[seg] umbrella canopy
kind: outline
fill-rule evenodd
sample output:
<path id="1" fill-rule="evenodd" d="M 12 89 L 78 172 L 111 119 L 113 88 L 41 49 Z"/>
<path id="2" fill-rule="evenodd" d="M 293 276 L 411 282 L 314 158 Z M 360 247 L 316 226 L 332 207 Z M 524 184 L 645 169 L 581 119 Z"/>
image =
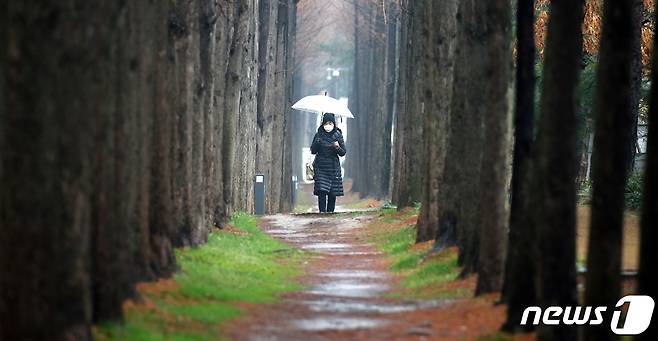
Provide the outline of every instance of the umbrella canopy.
<path id="1" fill-rule="evenodd" d="M 301 99 L 292 106 L 292 108 L 300 111 L 316 113 L 332 113 L 335 115 L 342 116 L 350 118 L 354 118 L 353 114 L 350 111 L 345 104 L 334 98 L 328 96 L 316 95 L 311 96 L 307 96 Z"/>

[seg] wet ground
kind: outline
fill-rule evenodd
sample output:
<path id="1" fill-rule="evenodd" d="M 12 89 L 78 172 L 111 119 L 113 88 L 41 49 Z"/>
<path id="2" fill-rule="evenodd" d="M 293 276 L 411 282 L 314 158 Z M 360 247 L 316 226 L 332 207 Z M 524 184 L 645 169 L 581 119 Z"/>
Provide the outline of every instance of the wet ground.
<path id="1" fill-rule="evenodd" d="M 371 213 L 321 214 L 278 215 L 265 217 L 261 223 L 261 229 L 295 247 L 312 252 L 307 261 L 307 275 L 299 279 L 307 289 L 285 295 L 281 301 L 275 304 L 250 306 L 244 307 L 246 316 L 231 324 L 227 333 L 228 337 L 235 340 L 398 340 L 403 339 L 418 340 L 443 339 L 452 335 L 437 335 L 431 317 L 438 309 L 447 307 L 453 302 L 433 300 L 417 301 L 391 298 L 389 293 L 397 288 L 399 278 L 387 271 L 388 265 L 384 256 L 368 243 L 361 231 L 369 220 L 375 218 Z"/>

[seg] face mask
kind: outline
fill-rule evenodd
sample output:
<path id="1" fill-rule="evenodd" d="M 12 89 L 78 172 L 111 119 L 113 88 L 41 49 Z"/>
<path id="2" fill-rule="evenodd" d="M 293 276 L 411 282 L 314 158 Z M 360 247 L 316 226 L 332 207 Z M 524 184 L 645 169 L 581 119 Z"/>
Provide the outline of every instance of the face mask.
<path id="1" fill-rule="evenodd" d="M 326 124 L 323 126 L 325 131 L 328 132 L 329 132 L 333 131 L 334 127 L 334 125 L 332 124 Z"/>

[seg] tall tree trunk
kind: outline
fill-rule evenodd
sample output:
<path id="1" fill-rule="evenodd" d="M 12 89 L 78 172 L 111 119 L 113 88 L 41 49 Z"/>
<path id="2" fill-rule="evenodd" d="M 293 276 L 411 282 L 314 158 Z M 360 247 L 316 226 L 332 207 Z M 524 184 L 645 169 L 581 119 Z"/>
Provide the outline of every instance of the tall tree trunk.
<path id="1" fill-rule="evenodd" d="M 490 76 L 486 79 L 486 90 L 482 104 L 489 112 L 484 117 L 484 132 L 483 155 L 480 176 L 481 193 L 479 202 L 480 220 L 480 235 L 478 273 L 476 295 L 500 291 L 502 286 L 506 240 L 506 221 L 507 215 L 505 204 L 507 197 L 507 152 L 509 148 L 509 113 L 508 92 L 510 88 L 511 46 L 510 39 L 511 3 L 507 0 L 486 1 L 487 25 L 487 34 L 484 38 L 487 42 L 488 59 L 485 73 Z"/>
<path id="2" fill-rule="evenodd" d="M 613 306 L 619 298 L 621 291 L 620 279 L 625 187 L 627 176 L 627 165 L 632 153 L 627 147 L 634 140 L 633 133 L 634 118 L 631 112 L 632 85 L 631 80 L 633 17 L 633 0 L 608 0 L 604 2 L 603 25 L 597 76 L 597 89 L 594 143 L 592 159 L 592 179 L 593 185 L 591 207 L 591 217 L 587 263 L 585 304 L 592 306 Z M 608 323 L 584 329 L 586 340 L 613 340 L 619 337 L 609 331 Z"/>
<path id="3" fill-rule="evenodd" d="M 175 24 L 178 29 L 171 33 L 172 40 L 169 44 L 173 45 L 172 63 L 170 67 L 174 68 L 174 79 L 171 91 L 175 96 L 173 100 L 175 116 L 175 129 L 174 147 L 177 152 L 176 159 L 176 168 L 174 185 L 176 189 L 174 193 L 175 202 L 177 233 L 175 241 L 176 246 L 184 246 L 191 245 L 197 217 L 193 215 L 192 182 L 192 134 L 193 111 L 192 107 L 193 99 L 193 69 L 191 55 L 194 50 L 192 33 L 188 26 L 192 20 L 192 14 L 189 9 L 190 3 L 186 2 L 176 2 L 172 7 L 169 22 L 170 29 Z"/>
<path id="4" fill-rule="evenodd" d="M 258 36 L 259 28 L 257 16 L 257 0 L 248 0 L 243 6 L 247 6 L 241 20 L 246 20 L 244 35 L 241 46 L 242 50 L 241 72 L 237 84 L 238 88 L 237 115 L 236 121 L 230 132 L 233 136 L 234 156 L 232 166 L 232 178 L 224 181 L 230 186 L 232 195 L 230 205 L 233 208 L 229 211 L 230 215 L 237 210 L 242 210 L 253 213 L 253 185 L 254 175 L 256 171 L 257 153 L 261 143 L 258 139 L 257 114 L 257 94 L 259 93 L 257 85 L 258 63 L 258 47 L 255 41 Z M 282 153 L 289 152 L 282 149 Z M 237 5 L 241 5 L 238 1 Z"/>
<path id="5" fill-rule="evenodd" d="M 295 117 L 291 108 L 294 103 L 292 100 L 294 92 L 294 67 L 296 24 L 296 10 L 297 0 L 287 0 L 287 4 L 285 8 L 287 12 L 286 19 L 286 23 L 284 40 L 281 44 L 285 45 L 285 61 L 284 66 L 285 70 L 284 85 L 285 90 L 283 95 L 284 111 L 286 115 L 285 129 L 283 133 L 283 137 L 285 141 L 284 145 L 282 167 L 283 165 L 282 188 L 281 202 L 277 212 L 291 212 L 294 208 L 294 198 L 292 176 L 296 174 L 293 154 L 299 154 L 299 149 L 295 149 L 294 136 L 296 134 L 295 125 Z"/>
<path id="6" fill-rule="evenodd" d="M 658 205 L 658 53 L 654 53 L 651 72 L 652 82 L 648 118 L 648 131 L 646 155 L 646 162 L 644 174 L 644 184 L 641 220 L 640 255 L 640 268 L 638 278 L 638 293 L 651 296 L 655 300 L 658 296 L 658 277 L 655 271 L 655 266 L 658 262 L 658 249 L 655 245 L 658 241 Z M 658 327 L 655 320 L 645 332 L 635 337 L 638 340 L 658 340 Z M 658 52 L 658 34 L 654 34 L 653 49 Z M 654 2 L 655 6 L 654 13 L 658 13 L 658 2 Z"/>
<path id="7" fill-rule="evenodd" d="M 390 173 L 390 152 L 391 148 L 390 139 L 391 135 L 392 113 L 387 107 L 386 93 L 388 80 L 387 67 L 389 61 L 386 53 L 388 37 L 385 22 L 383 8 L 377 6 L 373 12 L 374 28 L 370 64 L 371 71 L 368 85 L 369 95 L 367 99 L 369 115 L 368 125 L 362 126 L 367 137 L 366 147 L 367 169 L 367 186 L 365 194 L 376 198 L 383 199 L 388 195 L 388 184 Z"/>
<path id="8" fill-rule="evenodd" d="M 453 91 L 453 74 L 456 27 L 457 23 L 456 16 L 458 5 L 458 1 L 445 1 L 441 2 L 425 1 L 422 11 L 417 13 L 422 15 L 421 37 L 422 60 L 421 65 L 423 77 L 421 82 L 424 107 L 424 121 L 423 132 L 426 160 L 424 166 L 423 202 L 421 207 L 423 219 L 417 223 L 416 243 L 435 239 L 438 231 L 440 209 L 439 194 L 439 185 L 442 178 L 445 159 L 445 138 L 449 121 Z"/>
<path id="9" fill-rule="evenodd" d="M 180 219 L 176 208 L 174 183 L 177 165 L 175 161 L 177 154 L 175 150 L 176 133 L 174 103 L 171 96 L 174 90 L 175 73 L 170 61 L 173 56 L 173 50 L 168 48 L 172 38 L 170 30 L 155 31 L 157 35 L 155 49 L 156 59 L 153 72 L 154 84 L 153 94 L 155 98 L 153 108 L 153 120 L 152 153 L 150 163 L 151 178 L 149 192 L 149 217 L 147 230 L 140 233 L 140 246 L 149 248 L 148 259 L 148 268 L 143 277 L 147 279 L 152 279 L 171 275 L 175 270 L 175 262 L 173 250 L 173 242 L 177 237 L 180 225 L 176 224 Z M 157 14 L 156 21 L 163 21 L 170 17 L 170 7 L 157 6 L 154 10 Z"/>
<path id="10" fill-rule="evenodd" d="M 408 186 L 408 201 L 411 203 L 421 202 L 423 189 L 424 169 L 422 166 L 424 161 L 423 149 L 417 147 L 423 144 L 423 124 L 420 124 L 424 119 L 421 102 L 422 94 L 420 90 L 422 75 L 422 67 L 417 67 L 421 62 L 421 50 L 412 47 L 420 42 L 421 37 L 420 32 L 422 28 L 422 14 L 421 7 L 417 6 L 418 1 L 413 1 L 409 8 L 412 17 L 409 30 L 407 47 L 410 51 L 408 53 L 408 68 L 407 72 L 408 84 L 406 104 L 407 117 L 404 134 L 406 141 L 403 152 L 406 157 L 406 161 L 405 165 L 407 176 Z"/>
<path id="11" fill-rule="evenodd" d="M 462 277 L 476 271 L 479 246 L 479 212 L 477 204 L 480 192 L 480 175 L 482 154 L 483 118 L 489 111 L 481 103 L 481 96 L 485 91 L 485 82 L 481 81 L 488 78 L 485 69 L 487 58 L 486 42 L 480 38 L 486 35 L 484 4 L 480 1 L 472 0 L 465 0 L 460 3 L 461 23 L 458 35 L 456 66 L 455 65 L 453 104 L 450 120 L 451 133 L 447 148 L 455 148 L 453 155 L 461 155 L 448 163 L 453 166 L 452 182 L 457 190 L 452 203 L 445 203 L 446 209 L 454 209 L 454 223 L 457 231 L 460 248 L 458 263 L 463 266 Z"/>
<path id="12" fill-rule="evenodd" d="M 537 228 L 540 251 L 539 276 L 540 292 L 540 301 L 543 306 L 577 306 L 575 255 L 576 196 L 575 179 L 577 170 L 576 143 L 577 120 L 576 115 L 576 91 L 579 75 L 582 50 L 581 26 L 583 18 L 583 0 L 554 0 L 551 4 L 551 14 L 546 41 L 541 108 L 536 145 L 536 164 L 533 170 L 533 199 L 531 209 L 534 224 Z M 576 327 L 566 325 L 552 326 L 546 325 L 539 328 L 538 334 L 539 340 L 576 340 Z"/>
<path id="13" fill-rule="evenodd" d="M 535 65 L 534 16 L 534 0 L 519 0 L 517 11 L 517 52 L 514 145 L 512 172 L 512 195 L 510 212 L 508 248 L 506 260 L 505 275 L 502 300 L 508 304 L 507 315 L 507 321 L 503 326 L 503 330 L 512 331 L 519 327 L 523 311 L 527 306 L 536 304 L 536 272 L 535 263 L 537 259 L 535 226 L 529 223 L 528 203 L 530 199 L 528 185 L 531 163 L 531 149 L 533 141 L 534 119 Z M 533 329 L 533 325 L 528 324 L 526 328 Z"/>
<path id="14" fill-rule="evenodd" d="M 353 81 L 352 96 L 350 106 L 356 109 L 357 116 L 364 114 L 360 111 L 361 91 L 361 58 L 363 46 L 362 37 L 362 33 L 360 27 L 362 21 L 359 9 L 359 1 L 354 1 L 354 48 Z M 360 192 L 362 189 L 362 182 L 360 177 L 362 165 L 360 154 L 362 147 L 360 143 L 361 140 L 360 119 L 358 120 L 347 120 L 348 131 L 356 133 L 356 144 L 351 144 L 350 151 L 350 156 L 348 161 L 348 172 L 352 180 L 352 192 Z"/>
<path id="15" fill-rule="evenodd" d="M 396 182 L 394 178 L 395 169 L 395 165 L 397 161 L 397 156 L 394 152 L 398 147 L 394 144 L 398 141 L 389 142 L 394 138 L 395 133 L 393 129 L 398 129 L 394 124 L 397 120 L 397 109 L 396 104 L 397 88 L 399 76 L 399 42 L 398 31 L 400 23 L 400 4 L 392 0 L 386 2 L 387 14 L 387 38 L 386 53 L 387 57 L 386 76 L 386 87 L 385 102 L 387 115 L 388 119 L 386 123 L 388 126 L 389 135 L 388 170 L 386 182 L 387 196 L 394 203 L 393 192 Z"/>
<path id="16" fill-rule="evenodd" d="M 110 1 L 92 4 L 81 0 L 68 5 L 60 2 L 23 1 L 6 4 L 6 16 L 8 27 L 3 45 L 12 47 L 12 52 L 6 55 L 5 107 L 0 118 L 3 131 L 0 155 L 3 167 L 0 182 L 0 290 L 0 340 L 34 339 L 75 340 L 92 339 L 89 326 L 92 316 L 92 301 L 90 268 L 93 197 L 93 155 L 97 119 L 91 112 L 104 116 L 108 114 L 107 108 L 97 112 L 98 104 L 109 106 L 114 99 L 103 91 L 111 84 L 102 71 L 112 64 L 105 50 L 111 46 L 113 29 L 110 18 L 117 14 L 115 2 Z"/>
<path id="17" fill-rule="evenodd" d="M 245 46 L 248 40 L 249 29 L 247 17 L 250 15 L 250 0 L 239 0 L 235 3 L 233 29 L 234 35 L 230 46 L 228 58 L 228 65 L 224 81 L 226 92 L 225 94 L 222 144 L 222 157 L 224 188 L 223 194 L 224 200 L 224 216 L 230 216 L 234 209 L 232 198 L 235 195 L 232 184 L 237 180 L 234 179 L 235 173 L 234 169 L 236 145 L 235 144 L 237 124 L 239 114 L 241 85 L 240 78 L 243 69 L 245 54 L 244 56 Z"/>
<path id="18" fill-rule="evenodd" d="M 405 140 L 404 131 L 405 120 L 407 115 L 406 108 L 406 101 L 408 58 L 408 51 L 407 47 L 409 27 L 409 14 L 403 12 L 400 16 L 400 21 L 397 34 L 399 35 L 398 44 L 398 66 L 395 104 L 394 135 L 391 191 L 391 201 L 397 205 L 399 210 L 409 206 L 405 197 L 407 191 L 405 162 L 407 158 L 403 153 Z M 403 0 L 400 5 L 402 9 L 407 10 L 409 5 L 407 0 Z"/>
<path id="19" fill-rule="evenodd" d="M 413 46 L 419 42 L 422 12 L 418 1 L 409 1 L 402 6 L 403 10 L 401 18 L 399 76 L 398 88 L 396 100 L 397 111 L 395 148 L 397 167 L 394 179 L 397 183 L 396 196 L 396 202 L 399 210 L 410 206 L 422 200 L 422 180 L 425 169 L 423 155 L 423 149 L 417 146 L 422 145 L 423 125 L 418 123 L 424 120 L 420 110 L 419 100 L 422 95 L 416 90 L 422 74 L 419 67 L 420 61 L 420 50 Z"/>
<path id="20" fill-rule="evenodd" d="M 399 210 L 409 206 L 408 200 L 400 197 L 408 197 L 407 193 L 406 178 L 404 163 L 407 158 L 402 152 L 405 141 L 404 129 L 406 114 L 406 96 L 408 60 L 407 55 L 408 28 L 409 16 L 407 13 L 402 13 L 399 19 L 398 32 L 399 38 L 397 43 L 398 56 L 398 66 L 395 90 L 395 111 L 392 153 L 393 154 L 391 186 L 391 201 L 396 204 Z M 409 5 L 407 0 L 403 0 L 400 5 L 402 9 L 407 9 Z"/>
<path id="21" fill-rule="evenodd" d="M 275 143 L 272 136 L 273 112 L 276 111 L 274 102 L 276 82 L 275 76 L 276 66 L 277 13 L 279 7 L 276 1 L 266 0 L 259 2 L 259 23 L 258 70 L 257 111 L 257 127 L 259 144 L 257 144 L 256 171 L 265 176 L 265 190 L 267 194 L 272 194 L 272 183 L 276 181 L 272 176 L 272 147 Z M 271 206 L 272 196 L 266 194 L 265 203 L 265 211 L 268 212 Z"/>

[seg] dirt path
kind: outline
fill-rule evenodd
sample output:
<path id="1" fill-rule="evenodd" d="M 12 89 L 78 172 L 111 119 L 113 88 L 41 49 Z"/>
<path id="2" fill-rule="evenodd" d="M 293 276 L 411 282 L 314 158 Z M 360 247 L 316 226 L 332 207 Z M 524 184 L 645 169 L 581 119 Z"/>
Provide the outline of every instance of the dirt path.
<path id="1" fill-rule="evenodd" d="M 325 215 L 312 214 L 267 216 L 263 220 L 260 227 L 271 235 L 299 248 L 316 253 L 309 257 L 306 276 L 301 278 L 306 290 L 287 294 L 277 304 L 245 306 L 246 313 L 244 317 L 230 324 L 226 335 L 233 340 L 425 340 L 443 339 L 460 336 L 437 333 L 436 318 L 439 309 L 450 305 L 451 301 L 410 301 L 390 298 L 386 295 L 398 286 L 398 278 L 388 272 L 385 257 L 368 244 L 361 230 L 373 216 L 367 213 L 353 214 Z"/>

